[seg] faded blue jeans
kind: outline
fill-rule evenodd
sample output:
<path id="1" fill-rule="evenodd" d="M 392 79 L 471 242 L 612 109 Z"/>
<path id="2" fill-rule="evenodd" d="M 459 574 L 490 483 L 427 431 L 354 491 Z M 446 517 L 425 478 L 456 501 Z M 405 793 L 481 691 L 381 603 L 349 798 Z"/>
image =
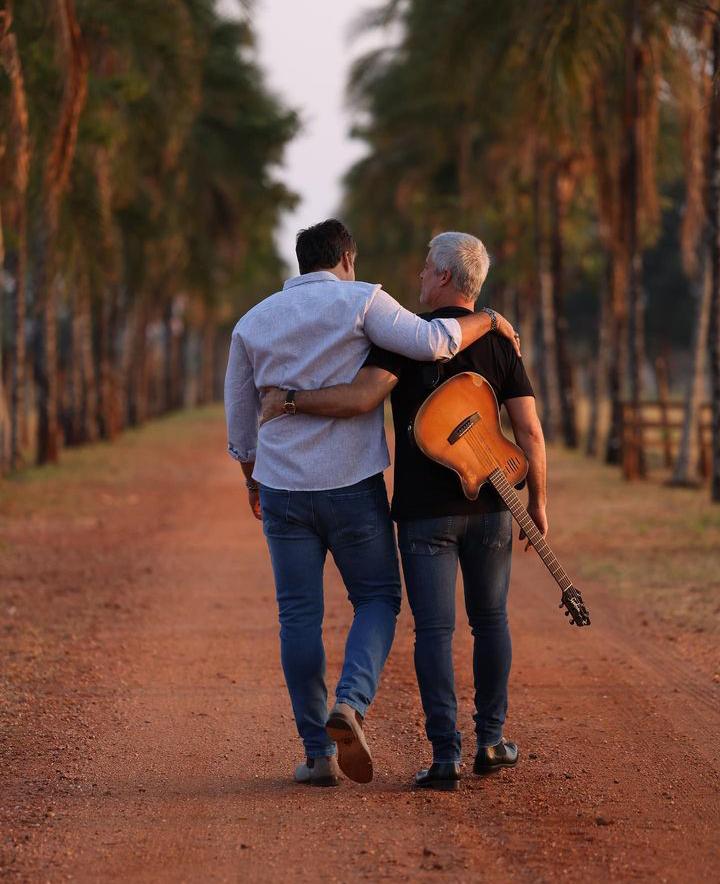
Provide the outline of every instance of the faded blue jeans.
<path id="1" fill-rule="evenodd" d="M 415 667 L 426 720 L 426 734 L 432 745 L 434 762 L 460 762 L 461 738 L 456 726 L 457 706 L 454 685 L 452 642 L 455 625 L 455 596 L 458 562 L 462 570 L 466 611 L 474 639 L 473 668 L 475 691 L 475 725 L 478 748 L 494 745 L 500 741 L 507 708 L 507 688 L 511 662 L 511 643 L 506 607 L 511 568 L 512 516 L 507 512 L 410 520 L 398 523 L 398 537 L 408 598 L 415 620 Z"/>
<path id="2" fill-rule="evenodd" d="M 344 665 L 336 689 L 336 702 L 345 702 L 364 716 L 377 691 L 378 681 L 394 637 L 396 620 L 400 608 L 401 588 L 395 540 L 382 474 L 377 475 L 350 486 L 324 491 L 287 491 L 261 486 L 260 495 L 263 517 L 263 528 L 270 552 L 275 580 L 280 622 L 281 660 L 297 727 L 308 758 L 333 755 L 337 749 L 324 732 L 327 715 L 326 663 L 322 635 L 324 605 L 323 572 L 327 551 L 331 552 L 346 587 L 355 615 L 346 641 Z"/>

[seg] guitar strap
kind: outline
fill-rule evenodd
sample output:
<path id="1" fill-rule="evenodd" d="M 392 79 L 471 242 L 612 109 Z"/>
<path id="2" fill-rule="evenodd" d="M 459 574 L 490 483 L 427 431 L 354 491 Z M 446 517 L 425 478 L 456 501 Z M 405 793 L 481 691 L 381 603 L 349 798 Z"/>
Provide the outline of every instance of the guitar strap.
<path id="1" fill-rule="evenodd" d="M 424 363 L 421 369 L 420 374 L 421 381 L 424 393 L 422 402 L 438 387 L 446 380 L 446 361 L 438 361 L 432 362 Z M 412 447 L 418 447 L 414 435 L 414 424 L 417 411 L 422 403 L 419 404 L 408 425 L 407 430 L 409 440 Z"/>

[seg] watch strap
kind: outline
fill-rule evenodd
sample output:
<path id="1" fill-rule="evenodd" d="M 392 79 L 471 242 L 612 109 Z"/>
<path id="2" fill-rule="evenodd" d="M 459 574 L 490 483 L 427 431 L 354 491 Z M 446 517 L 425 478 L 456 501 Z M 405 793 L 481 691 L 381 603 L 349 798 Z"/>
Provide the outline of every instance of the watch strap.
<path id="1" fill-rule="evenodd" d="M 497 314 L 492 308 L 488 307 L 484 307 L 480 309 L 487 314 L 490 318 L 491 322 L 491 332 L 497 331 Z"/>
<path id="2" fill-rule="evenodd" d="M 291 389 L 287 390 L 284 404 L 283 409 L 286 414 L 296 414 L 296 406 L 295 399 L 296 391 Z"/>

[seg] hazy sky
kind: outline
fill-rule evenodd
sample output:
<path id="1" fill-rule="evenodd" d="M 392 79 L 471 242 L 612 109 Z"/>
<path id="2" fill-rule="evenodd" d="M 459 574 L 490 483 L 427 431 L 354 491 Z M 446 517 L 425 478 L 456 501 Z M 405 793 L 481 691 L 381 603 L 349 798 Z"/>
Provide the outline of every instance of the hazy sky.
<path id="1" fill-rule="evenodd" d="M 285 167 L 279 175 L 302 198 L 299 207 L 286 217 L 278 235 L 279 247 L 293 274 L 298 271 L 293 249 L 296 230 L 332 215 L 338 208 L 341 196 L 340 180 L 344 171 L 365 152 L 362 143 L 350 139 L 347 134 L 350 122 L 345 106 L 344 92 L 350 60 L 381 38 L 363 38 L 362 42 L 350 40 L 350 30 L 359 13 L 378 5 L 378 0 L 255 0 L 252 17 L 258 41 L 259 59 L 271 89 L 301 114 L 303 132 L 287 147 Z M 223 13 L 235 9 L 234 0 L 218 0 Z"/>

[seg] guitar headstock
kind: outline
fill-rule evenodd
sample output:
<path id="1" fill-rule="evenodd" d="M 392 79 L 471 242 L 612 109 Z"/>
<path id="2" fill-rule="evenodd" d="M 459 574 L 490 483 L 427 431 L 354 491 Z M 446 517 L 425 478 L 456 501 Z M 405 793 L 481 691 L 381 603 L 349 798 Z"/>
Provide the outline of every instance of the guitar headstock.
<path id="1" fill-rule="evenodd" d="M 561 601 L 559 607 L 567 609 L 564 611 L 566 617 L 570 618 L 570 625 L 575 625 L 579 627 L 590 625 L 590 620 L 589 613 L 583 601 L 581 593 L 572 585 L 562 592 Z"/>

